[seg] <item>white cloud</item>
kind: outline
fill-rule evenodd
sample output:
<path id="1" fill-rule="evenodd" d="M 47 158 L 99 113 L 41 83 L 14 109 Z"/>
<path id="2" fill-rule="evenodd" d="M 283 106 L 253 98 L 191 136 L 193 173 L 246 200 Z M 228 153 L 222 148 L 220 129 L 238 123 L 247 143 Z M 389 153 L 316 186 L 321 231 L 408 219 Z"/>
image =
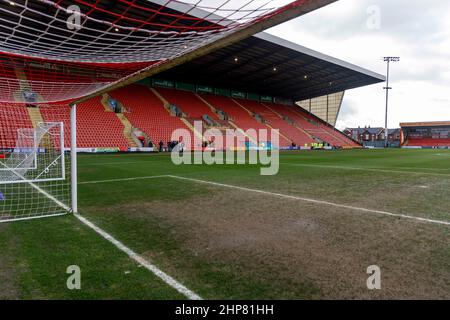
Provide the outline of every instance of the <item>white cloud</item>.
<path id="1" fill-rule="evenodd" d="M 393 90 L 390 95 L 390 104 L 389 127 L 397 127 L 400 122 L 425 120 L 427 121 L 450 120 L 450 94 L 448 88 L 450 84 L 450 1 L 432 0 L 340 0 L 335 3 L 299 18 L 271 29 L 268 32 L 313 49 L 355 64 L 382 74 L 386 73 L 386 66 L 381 57 L 386 55 L 401 56 L 401 62 L 392 65 L 391 76 Z M 346 126 L 384 126 L 385 94 L 383 89 L 384 83 L 352 90 L 346 93 L 338 127 L 342 129 Z M 371 29 L 367 27 L 367 8 L 374 5 L 380 7 L 380 29 Z"/>

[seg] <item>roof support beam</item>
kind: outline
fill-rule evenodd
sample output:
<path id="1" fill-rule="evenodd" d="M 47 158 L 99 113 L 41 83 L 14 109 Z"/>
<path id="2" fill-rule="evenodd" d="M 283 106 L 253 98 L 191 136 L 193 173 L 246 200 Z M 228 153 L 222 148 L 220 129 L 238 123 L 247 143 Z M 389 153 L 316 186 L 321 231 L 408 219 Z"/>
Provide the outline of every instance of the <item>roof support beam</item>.
<path id="1" fill-rule="evenodd" d="M 318 89 L 313 91 L 308 91 L 306 95 L 300 96 L 299 94 L 299 98 L 295 98 L 295 100 L 301 101 L 318 97 L 328 94 L 332 94 L 348 90 L 359 87 L 362 85 L 360 80 L 356 80 L 354 81 L 348 82 L 342 85 L 335 86 L 326 90 L 322 89 Z"/>
<path id="2" fill-rule="evenodd" d="M 311 62 L 299 66 L 299 68 L 294 70 L 291 65 L 296 63 L 288 58 L 285 58 L 282 62 L 278 63 L 274 66 L 278 69 L 277 73 L 272 75 L 271 80 L 277 79 L 279 77 L 289 75 L 293 78 L 300 78 L 304 75 L 299 75 L 297 70 L 301 68 L 307 68 L 312 65 L 320 63 L 316 60 L 312 60 Z M 259 81 L 267 77 L 264 75 L 259 75 L 259 72 L 252 72 L 240 78 L 240 80 Z M 268 69 L 267 68 L 261 68 L 261 71 Z M 280 83 L 280 87 L 284 84 Z"/>
<path id="3" fill-rule="evenodd" d="M 228 76 L 225 74 L 222 75 L 217 78 L 221 79 L 226 77 L 232 83 L 234 79 L 238 79 L 241 81 L 252 75 L 258 74 L 262 71 L 270 69 L 270 68 L 266 63 L 264 66 L 250 72 L 245 75 L 240 74 L 238 75 L 232 76 Z M 244 63 L 239 63 L 234 67 L 227 71 L 227 74 L 231 74 L 236 70 L 242 69 L 251 64 L 254 64 L 254 59 L 249 59 L 251 60 L 248 60 Z M 255 59 L 259 59 L 263 60 L 266 55 L 266 53 L 262 53 L 262 55 Z M 275 66 L 276 65 L 282 62 L 280 61 L 285 61 L 283 57 L 283 60 L 276 60 L 281 62 L 274 62 Z M 276 51 L 275 54 L 279 53 L 285 50 L 286 49 L 283 49 Z"/>
<path id="4" fill-rule="evenodd" d="M 308 92 L 314 91 L 317 88 L 328 88 L 333 87 L 343 81 L 355 77 L 355 75 L 346 74 L 338 78 L 334 77 L 332 79 L 332 75 L 319 79 L 319 82 L 312 77 L 305 81 L 299 85 L 301 83 L 295 83 L 291 85 L 282 87 L 278 85 L 273 88 L 275 90 L 289 91 L 294 90 L 308 90 Z M 310 81 L 314 81 L 318 84 L 312 85 L 306 85 Z"/>
<path id="5" fill-rule="evenodd" d="M 219 55 L 217 58 L 212 61 L 208 62 L 209 65 L 213 65 L 221 62 L 226 61 L 233 59 L 237 56 L 242 55 L 242 53 L 252 49 L 255 48 L 255 45 L 246 42 L 242 42 L 238 44 L 245 44 L 243 47 L 243 48 L 238 47 L 235 49 L 230 53 L 224 56 L 223 57 Z"/>
<path id="6" fill-rule="evenodd" d="M 307 84 L 312 82 L 313 81 L 322 83 L 324 82 L 328 82 L 337 81 L 341 79 L 349 77 L 348 73 L 343 77 L 336 78 L 335 75 L 340 73 L 338 71 L 331 73 L 331 71 L 334 66 L 331 66 L 326 64 L 319 67 L 317 71 L 312 72 L 305 74 L 301 77 L 304 81 L 296 83 L 294 83 L 288 86 L 284 86 L 284 85 L 280 83 L 280 84 L 274 86 L 275 89 L 284 88 L 282 89 L 287 88 L 294 87 L 299 88 L 297 84 L 304 84 L 303 88 L 309 88 L 311 87 Z M 324 70 L 329 70 L 330 72 L 325 76 L 323 76 Z M 306 75 L 309 77 L 306 79 L 302 78 Z"/>

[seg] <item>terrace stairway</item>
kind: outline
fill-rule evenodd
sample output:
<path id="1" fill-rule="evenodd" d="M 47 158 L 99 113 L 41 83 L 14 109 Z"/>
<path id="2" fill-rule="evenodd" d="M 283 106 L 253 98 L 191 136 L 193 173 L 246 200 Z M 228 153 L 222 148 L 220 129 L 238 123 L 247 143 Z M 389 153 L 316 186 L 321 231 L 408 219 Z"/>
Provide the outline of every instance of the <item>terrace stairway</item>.
<path id="1" fill-rule="evenodd" d="M 105 110 L 105 112 L 113 112 L 113 111 L 109 105 L 108 100 L 109 102 L 110 96 L 107 94 L 103 94 L 101 99 L 101 103 L 103 106 Z"/>
<path id="2" fill-rule="evenodd" d="M 34 128 L 37 128 L 39 124 L 44 122 L 42 115 L 39 108 L 35 107 L 36 108 L 27 108 L 27 113 L 28 111 L 29 116 Z"/>
<path id="3" fill-rule="evenodd" d="M 19 80 L 20 90 L 24 91 L 25 90 L 31 90 L 31 86 L 29 83 L 25 73 L 23 69 L 19 68 L 15 68 L 15 73 L 18 80 Z"/>
<path id="4" fill-rule="evenodd" d="M 39 108 L 37 107 L 30 107 L 26 108 L 30 119 L 32 123 L 34 128 L 38 128 L 40 123 L 44 123 L 44 120 L 41 113 Z M 40 145 L 44 147 L 45 148 L 49 148 L 51 147 L 51 143 L 50 139 L 48 135 L 45 135 L 42 140 Z"/>
<path id="5" fill-rule="evenodd" d="M 123 113 L 116 113 L 116 115 L 121 122 L 124 126 L 123 133 L 130 147 L 138 147 L 138 146 L 137 142 L 133 136 L 133 127 L 129 120 L 125 117 Z"/>

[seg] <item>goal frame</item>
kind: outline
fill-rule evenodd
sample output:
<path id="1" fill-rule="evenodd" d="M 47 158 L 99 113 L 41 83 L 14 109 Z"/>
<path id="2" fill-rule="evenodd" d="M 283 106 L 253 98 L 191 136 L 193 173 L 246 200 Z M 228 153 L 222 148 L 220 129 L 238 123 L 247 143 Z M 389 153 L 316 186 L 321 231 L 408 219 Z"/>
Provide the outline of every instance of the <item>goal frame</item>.
<path id="1" fill-rule="evenodd" d="M 35 164 L 31 167 L 27 167 L 25 168 L 21 167 L 20 169 L 24 169 L 31 170 L 37 169 L 37 161 L 38 147 L 37 142 L 36 133 L 34 130 L 33 135 L 34 139 L 33 140 L 33 149 L 35 150 L 34 155 L 34 160 L 33 164 Z M 12 169 L 3 164 L 1 165 L 0 166 L 0 171 L 12 171 Z M 17 133 L 19 138 L 20 133 L 22 129 L 19 129 Z M 3 184 L 7 184 L 10 182 L 3 182 Z M 15 147 L 14 149 L 13 153 L 15 151 Z"/>
<path id="2" fill-rule="evenodd" d="M 60 129 L 59 135 L 60 151 L 60 156 L 56 159 L 61 159 L 61 177 L 42 179 L 38 178 L 29 180 L 30 179 L 25 179 L 13 181 L 4 181 L 1 183 L 2 185 L 24 183 L 34 183 L 56 181 L 64 181 L 66 173 L 65 160 L 65 152 L 64 129 L 64 122 L 45 122 L 49 124 L 54 124 L 58 125 Z M 11 171 L 17 175 L 21 176 L 13 171 L 25 169 L 28 170 L 36 170 L 38 167 L 38 161 L 39 147 L 37 143 L 36 131 L 33 132 L 34 138 L 33 140 L 34 144 L 32 149 L 34 149 L 34 166 L 25 168 L 21 167 L 19 169 L 15 168 L 4 167 L 0 167 L 0 171 Z"/>
<path id="3" fill-rule="evenodd" d="M 65 215 L 70 213 L 77 214 L 78 210 L 77 169 L 77 124 L 76 120 L 77 112 L 77 105 L 73 103 L 70 107 L 70 149 L 65 146 L 65 136 L 64 123 L 56 121 L 51 123 L 59 124 L 60 130 L 60 153 L 59 157 L 61 160 L 61 177 L 58 177 L 46 179 L 26 179 L 2 183 L 3 185 L 18 184 L 23 184 L 27 183 L 34 189 L 46 197 L 64 210 L 64 213 L 60 213 L 38 214 L 25 217 L 12 217 L 9 219 L 0 219 L 0 223 L 9 223 L 19 221 L 39 219 Z M 70 206 L 65 204 L 36 184 L 42 182 L 62 181 L 66 180 L 66 156 L 65 151 L 70 150 L 70 180 L 70 198 L 71 204 Z M 35 168 L 26 168 L 31 170 L 37 168 L 37 163 L 38 159 L 34 158 L 34 164 Z M 37 150 L 37 142 L 34 138 L 34 148 Z M 35 157 L 36 157 L 37 151 L 35 151 Z M 4 169 L 8 171 L 12 169 Z"/>
<path id="4" fill-rule="evenodd" d="M 78 214 L 78 193 L 77 186 L 78 188 L 77 165 L 77 104 L 75 103 L 70 106 L 71 107 L 70 114 L 70 129 L 71 137 L 70 135 L 71 146 L 70 150 L 71 162 L 71 208 L 71 213 Z"/>

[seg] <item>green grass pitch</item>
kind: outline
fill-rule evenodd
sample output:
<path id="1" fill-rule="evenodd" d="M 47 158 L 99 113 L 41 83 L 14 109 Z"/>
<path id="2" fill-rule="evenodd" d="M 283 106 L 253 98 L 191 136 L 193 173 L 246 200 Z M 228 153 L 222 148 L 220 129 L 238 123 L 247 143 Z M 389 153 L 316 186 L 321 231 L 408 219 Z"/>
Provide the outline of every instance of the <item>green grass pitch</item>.
<path id="1" fill-rule="evenodd" d="M 280 173 L 275 176 L 259 176 L 259 165 L 174 166 L 167 155 L 79 155 L 79 198 L 81 214 L 162 270 L 205 299 L 315 299 L 450 298 L 450 225 L 420 221 L 413 217 L 450 222 L 450 150 L 350 150 L 346 151 L 286 152 L 280 154 Z M 0 224 L 0 299 L 185 299 L 182 295 L 144 268 L 140 266 L 71 215 L 60 217 Z M 366 289 L 367 269 L 371 265 L 379 265 L 382 273 L 382 289 L 373 291 Z M 81 269 L 81 290 L 68 290 L 66 286 L 66 267 L 77 264 Z M 177 176 L 247 188 L 241 189 L 174 178 L 165 175 Z M 258 193 L 247 189 L 263 190 L 271 193 Z M 105 181 L 125 178 L 139 178 L 119 181 Z M 396 214 L 391 216 L 375 212 L 380 211 Z M 141 177 L 164 176 L 151 179 Z"/>

